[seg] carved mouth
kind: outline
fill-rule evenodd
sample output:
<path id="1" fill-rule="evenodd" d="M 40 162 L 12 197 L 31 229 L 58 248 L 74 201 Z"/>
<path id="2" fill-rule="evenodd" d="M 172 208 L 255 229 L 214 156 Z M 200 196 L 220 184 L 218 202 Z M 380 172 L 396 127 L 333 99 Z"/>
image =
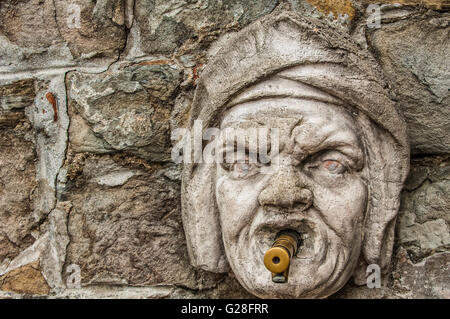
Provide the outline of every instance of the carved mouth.
<path id="1" fill-rule="evenodd" d="M 267 250 L 271 247 L 279 232 L 285 230 L 293 230 L 300 234 L 301 240 L 300 244 L 294 257 L 296 259 L 312 259 L 318 255 L 316 254 L 323 252 L 322 248 L 324 239 L 319 230 L 317 224 L 305 218 L 286 218 L 282 216 L 278 216 L 267 219 L 256 227 L 254 234 L 259 241 L 257 244 L 259 245 L 258 249 L 259 253 L 263 256 Z"/>

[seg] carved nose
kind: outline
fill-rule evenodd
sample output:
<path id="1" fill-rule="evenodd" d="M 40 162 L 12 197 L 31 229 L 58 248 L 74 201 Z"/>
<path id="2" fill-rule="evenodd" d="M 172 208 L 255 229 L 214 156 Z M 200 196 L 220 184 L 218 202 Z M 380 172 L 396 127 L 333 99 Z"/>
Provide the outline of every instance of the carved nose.
<path id="1" fill-rule="evenodd" d="M 291 168 L 287 168 L 283 171 L 273 176 L 268 185 L 260 194 L 258 199 L 261 206 L 275 206 L 285 208 L 298 209 L 302 211 L 307 209 L 312 205 L 313 199 L 313 194 L 307 187 L 303 181 L 303 178 L 301 174 L 297 173 Z"/>

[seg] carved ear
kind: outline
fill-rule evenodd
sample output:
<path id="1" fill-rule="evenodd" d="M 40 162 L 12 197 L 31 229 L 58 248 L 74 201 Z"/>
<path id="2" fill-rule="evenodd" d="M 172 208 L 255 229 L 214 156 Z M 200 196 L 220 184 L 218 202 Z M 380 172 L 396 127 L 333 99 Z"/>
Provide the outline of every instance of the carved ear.
<path id="1" fill-rule="evenodd" d="M 368 173 L 369 202 L 366 214 L 363 244 L 359 262 L 353 277 L 356 284 L 361 285 L 366 284 L 366 270 L 368 265 L 375 264 L 380 266 L 382 274 L 386 275 L 389 271 L 390 263 L 394 241 L 395 224 L 400 202 L 401 191 L 409 169 L 409 159 L 408 152 L 402 149 L 401 145 L 395 141 L 389 133 L 378 127 L 365 116 L 361 116 L 359 121 L 365 138 Z"/>
<path id="2" fill-rule="evenodd" d="M 214 186 L 216 168 L 215 164 L 198 164 L 197 166 L 191 165 L 183 169 L 182 186 L 182 215 L 184 230 L 186 235 L 188 252 L 192 265 L 211 272 L 220 273 L 224 273 L 228 271 L 229 267 L 224 251 L 218 211 L 216 204 Z"/>

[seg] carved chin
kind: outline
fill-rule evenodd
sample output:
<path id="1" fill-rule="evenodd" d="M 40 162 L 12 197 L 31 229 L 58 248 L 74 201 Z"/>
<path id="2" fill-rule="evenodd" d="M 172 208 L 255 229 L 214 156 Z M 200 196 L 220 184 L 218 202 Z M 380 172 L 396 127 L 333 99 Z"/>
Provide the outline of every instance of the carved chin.
<path id="1" fill-rule="evenodd" d="M 224 246 L 232 269 L 240 283 L 251 293 L 261 298 L 324 298 L 338 291 L 350 278 L 357 263 L 351 260 L 357 260 L 361 245 L 357 240 L 353 241 L 350 250 L 337 235 L 323 223 L 315 223 L 311 221 L 303 221 L 296 224 L 291 224 L 289 228 L 304 231 L 308 236 L 300 247 L 296 256 L 291 262 L 288 282 L 282 284 L 272 282 L 271 274 L 265 267 L 263 263 L 263 257 L 266 250 L 271 246 L 274 236 L 278 230 L 285 229 L 286 225 L 281 224 L 275 227 L 269 223 L 256 227 L 252 225 L 244 227 L 239 234 L 238 239 L 234 242 Z"/>

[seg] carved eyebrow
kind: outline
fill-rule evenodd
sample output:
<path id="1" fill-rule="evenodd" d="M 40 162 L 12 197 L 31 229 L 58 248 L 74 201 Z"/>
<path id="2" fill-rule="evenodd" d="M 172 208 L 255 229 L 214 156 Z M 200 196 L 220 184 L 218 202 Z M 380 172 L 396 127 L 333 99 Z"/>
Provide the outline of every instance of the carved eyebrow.
<path id="1" fill-rule="evenodd" d="M 341 131 L 339 132 L 333 131 L 328 134 L 318 143 L 310 143 L 303 141 L 295 141 L 297 145 L 301 146 L 302 151 L 306 151 L 309 155 L 328 150 L 335 150 L 340 152 L 344 155 L 350 158 L 355 164 L 359 168 L 363 166 L 364 160 L 364 153 L 359 141 L 355 137 L 354 133 L 346 132 L 344 135 Z"/>
<path id="2" fill-rule="evenodd" d="M 353 160 L 353 161 L 358 167 L 362 165 L 364 161 L 364 154 L 360 148 L 350 144 L 344 143 L 327 143 L 329 144 L 325 144 L 325 148 L 322 149 L 325 150 L 336 150 Z"/>

